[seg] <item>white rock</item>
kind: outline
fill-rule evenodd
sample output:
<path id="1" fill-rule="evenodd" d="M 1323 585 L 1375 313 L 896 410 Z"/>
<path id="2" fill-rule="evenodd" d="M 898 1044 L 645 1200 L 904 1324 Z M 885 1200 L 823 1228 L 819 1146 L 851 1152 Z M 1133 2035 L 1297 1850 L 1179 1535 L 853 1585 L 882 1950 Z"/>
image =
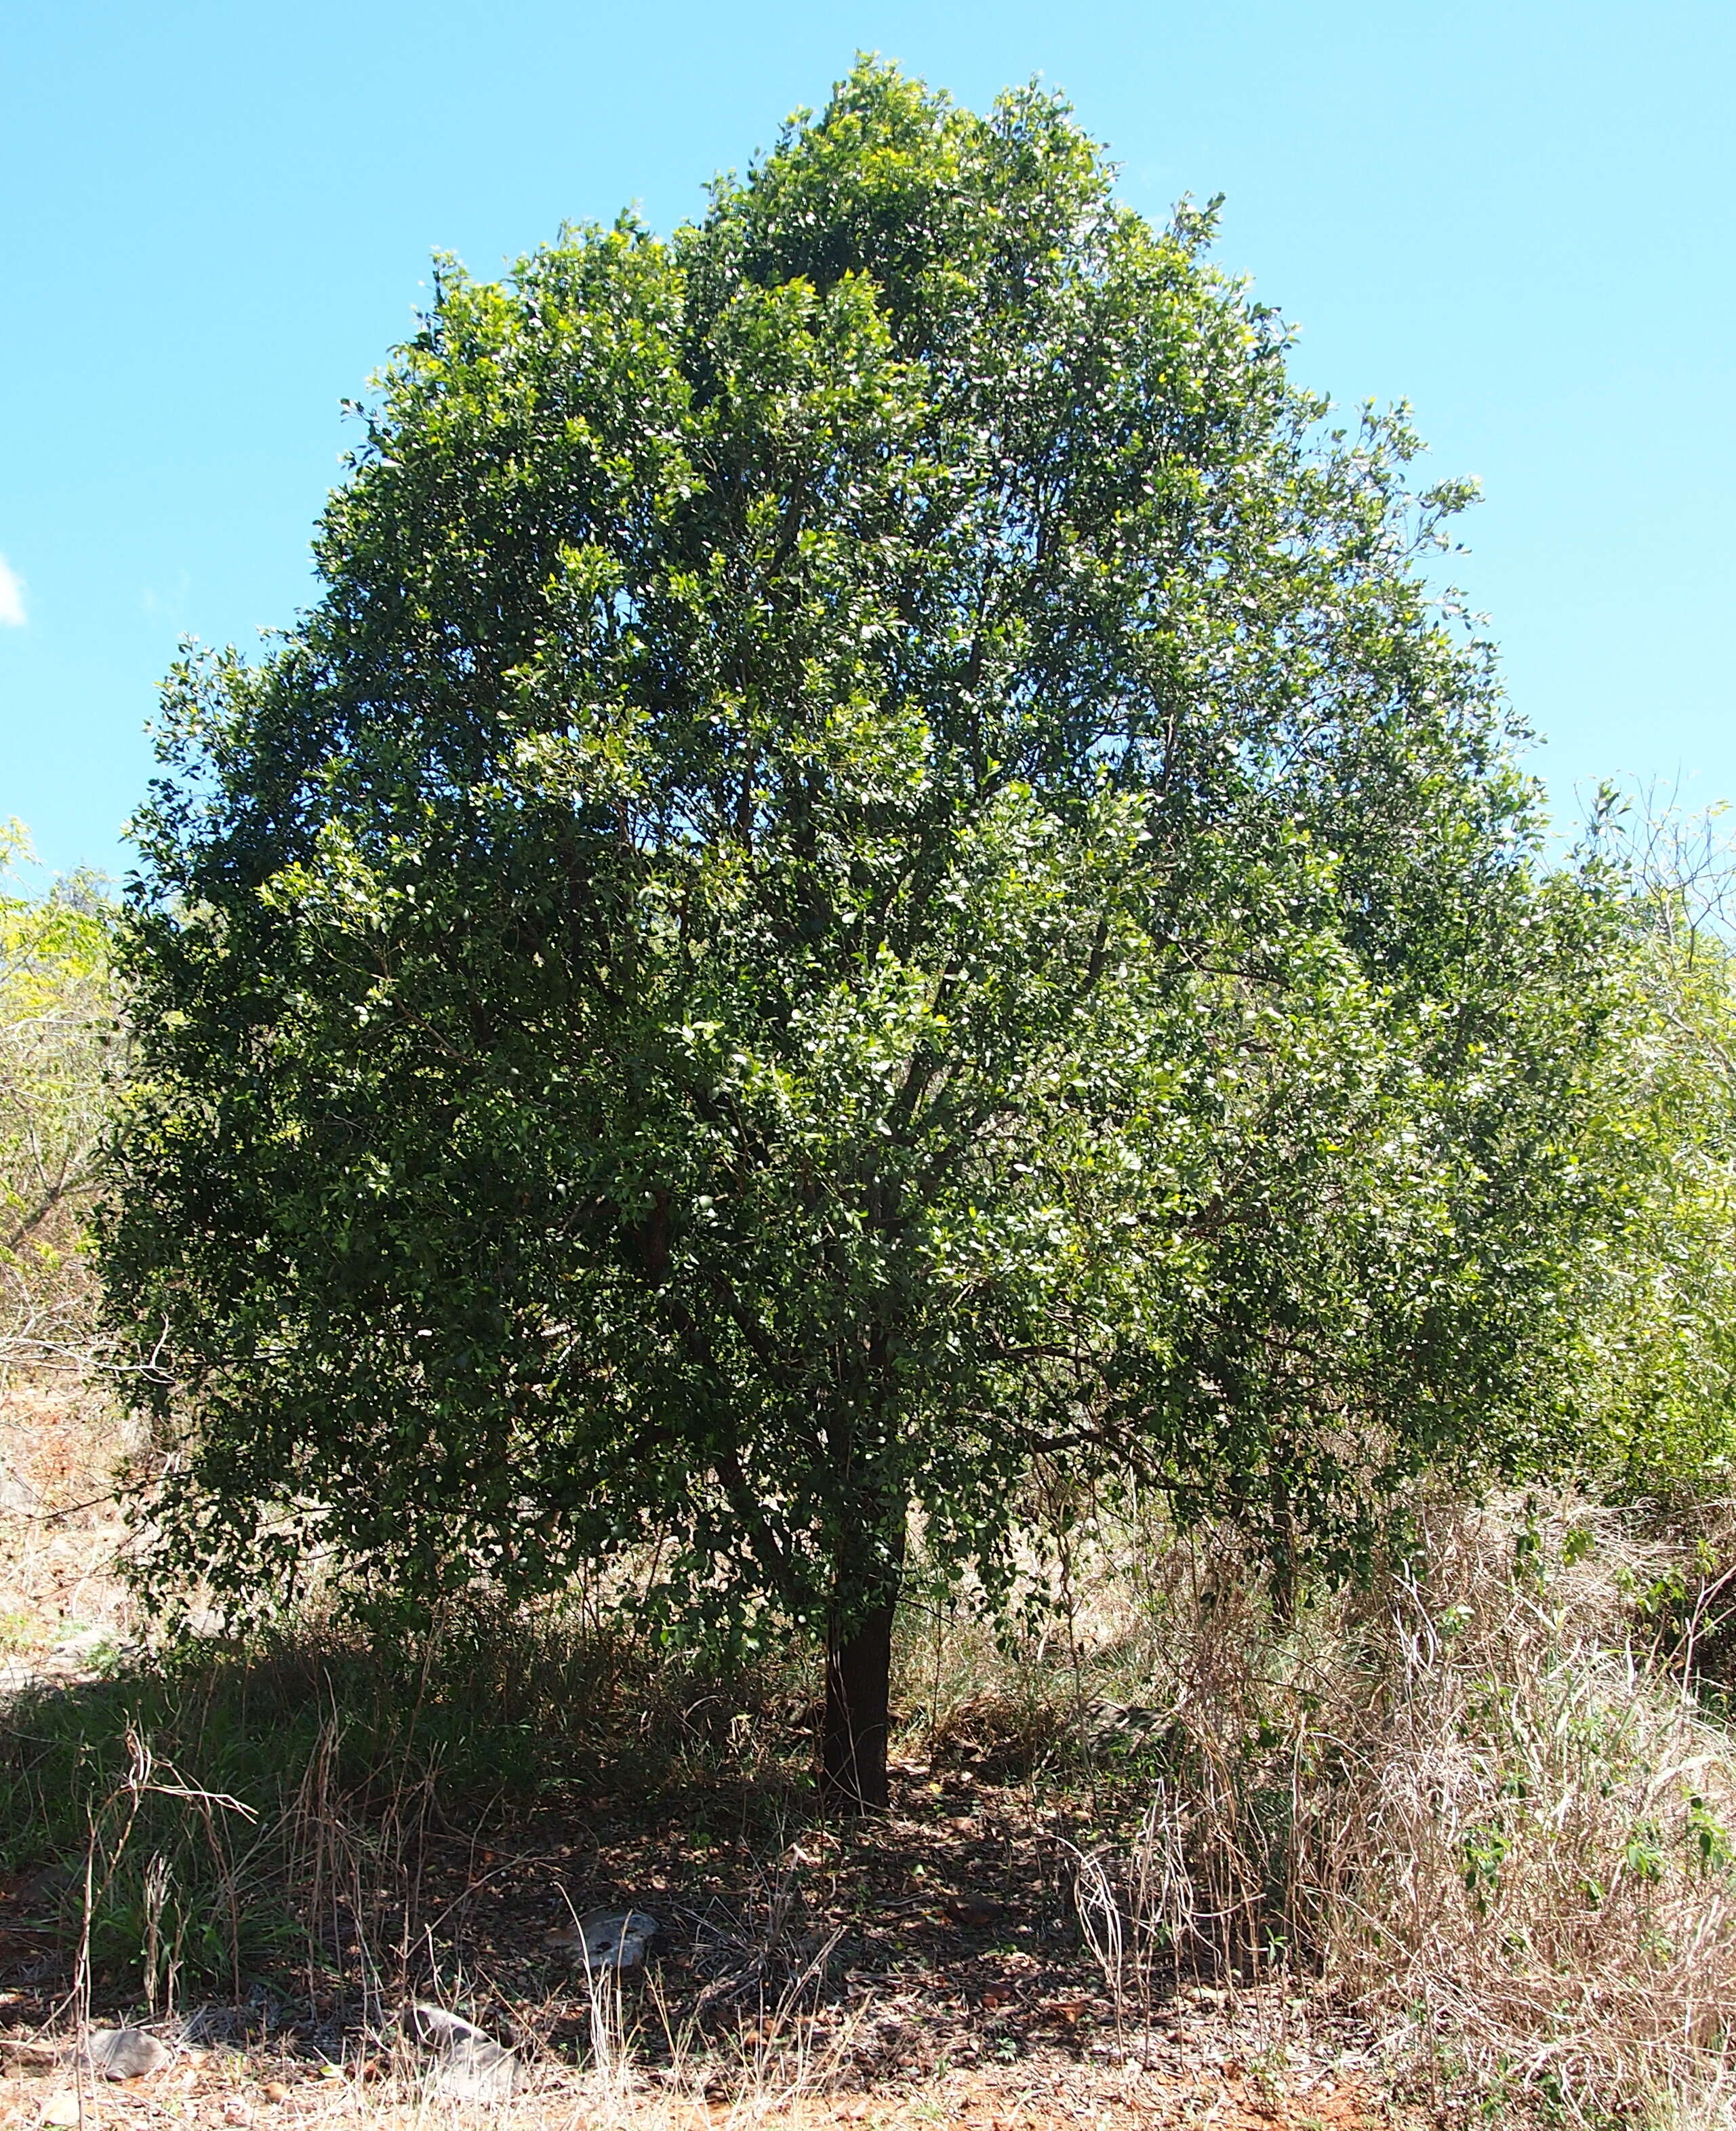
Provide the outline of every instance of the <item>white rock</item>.
<path id="1" fill-rule="evenodd" d="M 444 2054 L 429 2083 L 433 2091 L 452 2099 L 467 2101 L 503 2101 L 510 2097 L 516 2062 L 514 2052 L 483 2036 L 460 2038 Z"/>
<path id="2" fill-rule="evenodd" d="M 77 1658 L 89 1655 L 111 1645 L 114 1640 L 112 1630 L 100 1626 L 93 1626 L 78 1631 L 55 1642 L 50 1655 L 60 1657 Z"/>
<path id="3" fill-rule="evenodd" d="M 416 2038 L 431 2047 L 447 2049 L 463 2040 L 486 2040 L 484 2032 L 468 2021 L 438 2005 L 416 2000 L 411 2006 L 404 2023 Z"/>
<path id="4" fill-rule="evenodd" d="M 438 2006 L 418 2001 L 411 2005 L 403 2023 L 423 2045 L 439 2052 L 441 2062 L 430 2074 L 428 2083 L 430 2092 L 463 2101 L 500 2101 L 509 2098 L 516 2064 L 515 2055 L 471 2023 Z"/>
<path id="5" fill-rule="evenodd" d="M 98 2028 L 89 2031 L 81 2056 L 93 2068 L 106 2078 L 117 2081 L 134 2079 L 159 2071 L 171 2061 L 171 2052 L 159 2038 L 144 2030 L 134 2028 Z"/>

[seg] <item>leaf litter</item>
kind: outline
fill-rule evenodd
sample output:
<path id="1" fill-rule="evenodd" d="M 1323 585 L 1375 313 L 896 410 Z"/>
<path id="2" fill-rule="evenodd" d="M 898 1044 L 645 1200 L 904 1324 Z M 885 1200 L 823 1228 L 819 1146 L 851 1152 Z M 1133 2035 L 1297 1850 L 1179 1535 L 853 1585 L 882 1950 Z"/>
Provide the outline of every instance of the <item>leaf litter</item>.
<path id="1" fill-rule="evenodd" d="M 482 2109 L 518 2124 L 624 2115 L 653 2128 L 737 2124 L 774 2116 L 797 2125 L 948 2124 L 983 2131 L 1153 2122 L 1217 2131 L 1350 2130 L 1388 2118 L 1375 2038 L 1345 2010 L 1300 1993 L 1294 1976 L 1232 1990 L 1186 1975 L 1153 1980 L 1136 2001 L 1111 1991 L 1074 1915 L 1069 1853 L 1093 1834 L 1084 1800 L 1039 1804 L 1029 1786 L 953 1779 L 901 1768 L 892 1815 L 842 1827 L 768 1826 L 764 1799 L 726 1789 L 570 1816 L 550 1813 L 490 1836 L 484 1870 L 476 1836 L 428 1833 L 416 1875 L 419 1945 L 405 1915 L 372 1918 L 374 1939 L 298 2011 L 285 1988 L 270 2017 L 233 2016 L 231 2047 L 165 2052 L 163 2065 L 86 2100 L 86 2119 L 122 2126 L 419 2120 L 418 2111 Z M 0 2028 L 40 2034 L 53 1975 L 40 1956 L 0 1969 Z M 0 2129 L 38 2124 L 61 2086 L 23 2066 L 0 2085 Z M 377 1948 L 401 1947 L 400 2015 L 384 2024 L 362 2016 L 384 1991 Z M 440 2002 L 458 1995 L 475 2019 Z"/>

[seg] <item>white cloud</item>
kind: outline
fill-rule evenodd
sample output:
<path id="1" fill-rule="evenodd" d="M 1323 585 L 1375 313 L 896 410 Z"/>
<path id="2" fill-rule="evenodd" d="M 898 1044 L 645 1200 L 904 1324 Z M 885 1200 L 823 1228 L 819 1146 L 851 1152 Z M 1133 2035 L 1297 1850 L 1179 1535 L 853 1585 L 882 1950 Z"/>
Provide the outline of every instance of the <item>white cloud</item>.
<path id="1" fill-rule="evenodd" d="M 22 582 L 7 564 L 3 556 L 0 556 L 0 626 L 22 627 L 26 625 L 26 617 L 24 603 Z"/>

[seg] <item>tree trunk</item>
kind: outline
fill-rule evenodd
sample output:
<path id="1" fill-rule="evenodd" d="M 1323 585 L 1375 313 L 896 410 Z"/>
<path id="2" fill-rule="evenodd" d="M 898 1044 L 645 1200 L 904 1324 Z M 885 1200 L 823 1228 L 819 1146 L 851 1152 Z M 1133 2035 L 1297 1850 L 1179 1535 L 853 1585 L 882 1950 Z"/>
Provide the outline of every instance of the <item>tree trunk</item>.
<path id="1" fill-rule="evenodd" d="M 821 1794 L 827 1805 L 850 1814 L 884 1811 L 889 1803 L 887 1768 L 891 1651 L 896 1598 L 888 1598 L 843 1627 L 835 1619 L 829 1631 L 820 1761 Z"/>
<path id="2" fill-rule="evenodd" d="M 905 1560 L 906 1514 L 877 1494 L 863 1499 L 855 1545 L 842 1548 L 835 1575 L 835 1597 L 828 1631 L 820 1765 L 821 1797 L 825 1805 L 846 1813 L 883 1812 L 889 1803 L 887 1769 L 892 1631 Z"/>

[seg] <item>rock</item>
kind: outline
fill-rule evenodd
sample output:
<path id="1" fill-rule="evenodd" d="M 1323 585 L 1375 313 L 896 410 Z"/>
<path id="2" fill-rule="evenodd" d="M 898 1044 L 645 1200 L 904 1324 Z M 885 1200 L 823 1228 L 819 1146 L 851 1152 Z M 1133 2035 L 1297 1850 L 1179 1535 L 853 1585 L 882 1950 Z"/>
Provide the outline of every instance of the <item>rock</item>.
<path id="1" fill-rule="evenodd" d="M 158 2071 L 170 2062 L 172 2052 L 158 2038 L 142 2029 L 122 2028 L 115 2029 L 97 2028 L 89 2032 L 80 2056 L 93 2069 L 108 2079 L 119 2081 L 135 2079 Z"/>
<path id="2" fill-rule="evenodd" d="M 51 1647 L 50 1656 L 74 1661 L 93 1656 L 110 1646 L 114 1640 L 112 1631 L 106 1627 L 94 1626 L 76 1631 L 56 1641 Z"/>
<path id="3" fill-rule="evenodd" d="M 66 2052 L 63 2047 L 11 2036 L 0 2036 L 0 2053 L 14 2062 L 49 2066 L 59 2063 Z"/>
<path id="4" fill-rule="evenodd" d="M 38 2120 L 41 2125 L 63 2127 L 78 2125 L 81 2115 L 79 2099 L 76 2092 L 63 2090 L 50 2095 L 42 2107 Z"/>
<path id="5" fill-rule="evenodd" d="M 482 2030 L 466 2020 L 440 2006 L 419 2001 L 412 2004 L 404 2023 L 415 2039 L 433 2048 L 447 2049 L 463 2040 L 487 2039 Z"/>
<path id="6" fill-rule="evenodd" d="M 624 1970 L 641 1966 L 661 1927 L 656 1918 L 643 1911 L 600 1908 L 587 1912 L 571 1929 L 555 1934 L 552 1943 L 574 1953 L 587 1968 Z"/>
<path id="7" fill-rule="evenodd" d="M 485 2037 L 461 2038 L 445 2052 L 429 2083 L 432 2091 L 452 2099 L 469 2101 L 504 2101 L 510 2097 L 516 2064 L 514 2052 Z"/>
<path id="8" fill-rule="evenodd" d="M 945 1898 L 940 1905 L 949 1920 L 966 1928 L 977 1929 L 992 1928 L 1006 1920 L 1008 1912 L 1006 1904 L 992 1898 L 970 1894 Z"/>
<path id="9" fill-rule="evenodd" d="M 468 2101 L 500 2101 L 509 2098 L 516 2066 L 515 2053 L 494 2040 L 473 2023 L 437 2005 L 416 2001 L 411 2006 L 402 2023 L 419 2042 L 439 2053 L 440 2062 L 429 2077 L 429 2091 L 455 2100 Z"/>

